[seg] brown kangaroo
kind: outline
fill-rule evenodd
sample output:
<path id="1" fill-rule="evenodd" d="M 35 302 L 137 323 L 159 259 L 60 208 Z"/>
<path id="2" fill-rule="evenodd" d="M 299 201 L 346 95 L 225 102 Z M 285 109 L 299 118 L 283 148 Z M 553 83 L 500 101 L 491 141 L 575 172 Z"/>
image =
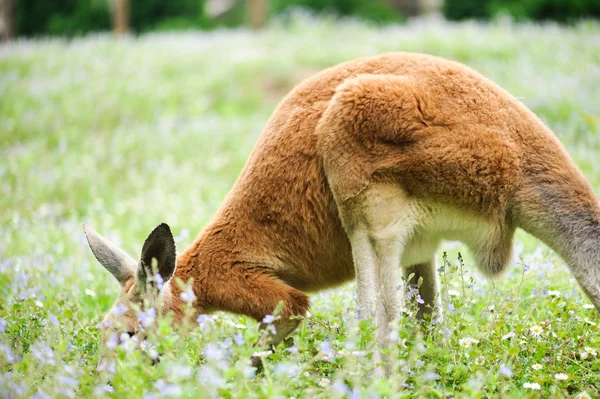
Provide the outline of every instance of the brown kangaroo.
<path id="1" fill-rule="evenodd" d="M 276 344 L 295 330 L 300 321 L 290 316 L 304 315 L 310 305 L 306 293 L 337 285 L 356 277 L 360 314 L 377 322 L 380 345 L 385 345 L 389 325 L 400 313 L 403 295 L 398 295 L 399 271 L 422 279 L 420 316 L 431 312 L 438 300 L 438 279 L 433 258 L 441 239 L 462 240 L 471 250 L 481 272 L 492 277 L 501 273 L 510 258 L 513 235 L 517 226 L 542 240 L 563 257 L 590 300 L 600 311 L 600 207 L 594 191 L 552 132 L 518 100 L 474 70 L 458 63 L 423 54 L 391 53 L 347 62 L 324 71 L 298 85 L 277 107 L 243 170 L 214 219 L 178 257 L 170 228 L 162 223 L 147 237 L 138 263 L 85 225 L 85 232 L 94 255 L 123 285 L 116 304 L 140 303 L 144 294 L 161 300 L 163 311 L 173 311 L 175 324 L 183 322 L 181 288 L 173 281 L 193 279 L 194 309 L 198 313 L 222 310 L 247 315 L 259 321 L 284 302 L 271 343 Z M 132 309 L 117 317 L 129 332 L 139 331 L 139 323 Z M 159 292 L 150 271 L 153 258 L 165 286 Z"/>

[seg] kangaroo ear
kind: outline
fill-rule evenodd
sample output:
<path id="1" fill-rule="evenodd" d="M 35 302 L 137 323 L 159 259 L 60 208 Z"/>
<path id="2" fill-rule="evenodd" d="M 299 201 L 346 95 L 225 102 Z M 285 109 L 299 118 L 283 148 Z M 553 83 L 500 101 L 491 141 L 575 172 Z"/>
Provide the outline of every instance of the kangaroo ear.
<path id="1" fill-rule="evenodd" d="M 159 273 L 163 281 L 169 280 L 173 275 L 176 265 L 176 248 L 172 232 L 167 224 L 162 223 L 152 231 L 145 241 L 142 249 L 140 261 L 137 270 L 137 283 L 140 288 L 144 289 L 146 285 L 148 278 L 152 278 L 157 271 Z M 154 258 L 156 261 L 156 271 L 152 270 Z"/>
<path id="2" fill-rule="evenodd" d="M 90 248 L 92 252 L 101 265 L 105 267 L 119 282 L 122 286 L 129 279 L 135 276 L 136 262 L 130 257 L 125 252 L 97 233 L 88 223 L 84 223 L 83 228 Z"/>

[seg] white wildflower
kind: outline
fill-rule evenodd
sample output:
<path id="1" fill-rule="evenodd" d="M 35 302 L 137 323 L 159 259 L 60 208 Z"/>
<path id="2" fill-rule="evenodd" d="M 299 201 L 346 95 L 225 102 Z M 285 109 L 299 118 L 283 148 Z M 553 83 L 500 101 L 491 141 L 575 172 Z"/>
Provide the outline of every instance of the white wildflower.
<path id="1" fill-rule="evenodd" d="M 586 352 L 587 353 L 593 356 L 597 356 L 597 353 L 595 349 L 589 347 L 585 347 L 584 349 Z"/>
<path id="2" fill-rule="evenodd" d="M 465 348 L 469 348 L 472 344 L 476 344 L 480 342 L 479 341 L 470 337 L 466 337 L 459 340 L 459 345 Z"/>
<path id="3" fill-rule="evenodd" d="M 558 373 L 554 375 L 554 376 L 556 380 L 567 380 L 569 378 L 568 374 L 564 373 Z"/>
<path id="4" fill-rule="evenodd" d="M 330 380 L 326 378 L 322 378 L 319 383 L 319 386 L 324 387 L 330 386 L 331 382 Z"/>
<path id="5" fill-rule="evenodd" d="M 537 325 L 534 326 L 530 328 L 531 333 L 535 336 L 538 336 L 542 334 L 543 333 L 543 329 L 541 326 Z"/>
<path id="6" fill-rule="evenodd" d="M 251 355 L 254 357 L 266 357 L 272 354 L 273 352 L 270 350 L 264 350 L 266 351 L 261 351 L 255 352 Z"/>

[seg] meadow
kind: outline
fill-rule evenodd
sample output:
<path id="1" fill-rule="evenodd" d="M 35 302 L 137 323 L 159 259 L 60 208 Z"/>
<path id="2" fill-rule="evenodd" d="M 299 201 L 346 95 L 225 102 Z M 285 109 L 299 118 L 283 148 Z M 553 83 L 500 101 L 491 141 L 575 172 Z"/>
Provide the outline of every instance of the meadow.
<path id="1" fill-rule="evenodd" d="M 414 319 L 414 297 L 391 336 L 395 371 L 391 378 L 374 377 L 371 356 L 376 349 L 370 324 L 356 319 L 354 283 L 312 295 L 312 309 L 299 330 L 272 354 L 263 353 L 264 371 L 257 375 L 248 363 L 260 335 L 256 321 L 222 312 L 199 318 L 192 334 L 178 335 L 165 319 L 150 320 L 156 327 L 144 351 L 128 342 L 106 351 L 111 361 L 101 372 L 95 372 L 101 351 L 99 322 L 116 298 L 119 283 L 93 259 L 82 230 L 84 220 L 137 258 L 145 237 L 160 221 L 169 223 L 181 251 L 210 220 L 233 183 L 276 104 L 301 79 L 344 60 L 389 51 L 423 51 L 466 63 L 504 87 L 539 115 L 557 135 L 596 189 L 600 189 L 600 22 L 584 21 L 571 26 L 516 24 L 501 19 L 489 24 L 417 20 L 401 26 L 377 27 L 356 21 L 316 18 L 300 13 L 272 23 L 258 34 L 241 29 L 182 33 L 157 33 L 119 39 L 105 33 L 71 40 L 53 39 L 26 40 L 0 45 L 0 398 L 94 397 L 299 398 L 369 398 L 598 397 L 600 390 L 600 318 L 560 258 L 533 238 L 519 231 L 513 260 L 507 273 L 496 281 L 484 280 L 461 245 L 448 242 L 436 257 L 442 278 L 444 316 L 423 334 Z M 155 367 L 147 359 L 155 351 L 164 355 Z"/>

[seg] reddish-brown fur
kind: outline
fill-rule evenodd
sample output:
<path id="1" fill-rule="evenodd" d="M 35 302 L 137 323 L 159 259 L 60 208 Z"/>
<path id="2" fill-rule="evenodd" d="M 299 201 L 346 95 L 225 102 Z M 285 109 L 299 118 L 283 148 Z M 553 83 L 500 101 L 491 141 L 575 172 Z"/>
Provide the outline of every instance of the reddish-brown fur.
<path id="1" fill-rule="evenodd" d="M 600 210 L 594 192 L 554 135 L 521 103 L 487 79 L 462 64 L 421 54 L 393 53 L 343 63 L 304 81 L 280 103 L 267 125 L 239 178 L 211 223 L 202 231 L 191 246 L 178 256 L 175 277 L 185 281 L 193 278 L 198 312 L 222 310 L 248 315 L 260 321 L 283 300 L 282 320 L 278 323 L 282 337 L 295 329 L 297 322 L 287 323 L 289 316 L 304 314 L 310 305 L 306 292 L 334 286 L 352 279 L 356 274 L 349 234 L 361 223 L 355 218 L 373 189 L 384 183 L 399 187 L 411 200 L 450 206 L 489 221 L 499 233 L 476 250 L 483 271 L 491 275 L 498 273 L 508 261 L 513 231 L 520 226 L 543 240 L 564 256 L 596 307 L 600 302 L 597 273 L 592 266 L 598 253 L 592 246 L 600 240 Z M 179 288 L 173 283 L 168 309 L 180 309 Z M 593 284 L 583 282 L 593 274 Z"/>

